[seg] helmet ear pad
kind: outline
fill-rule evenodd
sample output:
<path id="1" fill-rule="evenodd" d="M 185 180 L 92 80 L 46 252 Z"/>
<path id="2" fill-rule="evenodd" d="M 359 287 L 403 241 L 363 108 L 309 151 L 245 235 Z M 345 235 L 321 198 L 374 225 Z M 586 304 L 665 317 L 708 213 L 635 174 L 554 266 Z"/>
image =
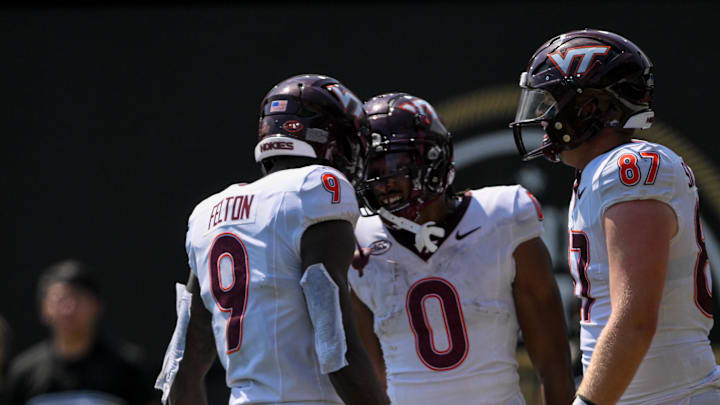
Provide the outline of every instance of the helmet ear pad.
<path id="1" fill-rule="evenodd" d="M 423 161 L 426 167 L 425 173 L 421 173 L 421 182 L 425 185 L 426 194 L 441 194 L 450 186 L 454 179 L 454 164 L 452 160 L 452 149 L 450 144 L 441 145 L 434 143 L 425 143 L 422 148 L 423 154 Z"/>
<path id="2" fill-rule="evenodd" d="M 611 94 L 605 90 L 597 89 L 587 89 L 575 97 L 566 108 L 561 109 L 559 114 L 547 125 L 546 132 L 556 145 L 562 145 L 561 149 L 572 149 L 591 138 L 605 128 L 616 128 L 623 131 L 624 121 L 630 113 L 630 109 L 626 108 Z"/>

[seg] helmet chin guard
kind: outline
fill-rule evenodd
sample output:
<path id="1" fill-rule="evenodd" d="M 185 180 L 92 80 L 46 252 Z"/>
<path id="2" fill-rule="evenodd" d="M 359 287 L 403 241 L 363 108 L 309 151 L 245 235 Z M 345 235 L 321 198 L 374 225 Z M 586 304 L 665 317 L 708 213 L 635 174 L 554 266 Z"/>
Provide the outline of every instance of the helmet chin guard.
<path id="1" fill-rule="evenodd" d="M 415 248 L 421 253 L 426 250 L 432 254 L 438 249 L 438 245 L 429 237 L 433 236 L 442 239 L 445 235 L 445 231 L 442 227 L 434 226 L 436 222 L 430 221 L 421 225 L 402 217 L 394 215 L 385 209 L 380 207 L 378 214 L 384 219 L 389 222 L 397 229 L 402 229 L 415 234 Z"/>

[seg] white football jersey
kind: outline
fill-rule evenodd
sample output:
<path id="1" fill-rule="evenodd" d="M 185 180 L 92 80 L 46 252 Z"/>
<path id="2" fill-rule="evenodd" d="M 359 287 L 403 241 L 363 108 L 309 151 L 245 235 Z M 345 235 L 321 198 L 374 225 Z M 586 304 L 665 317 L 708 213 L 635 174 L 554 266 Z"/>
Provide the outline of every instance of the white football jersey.
<path id="1" fill-rule="evenodd" d="M 362 275 L 355 269 L 350 270 L 349 278 L 352 289 L 374 315 L 374 331 L 380 341 L 387 370 L 388 394 L 393 404 L 524 404 L 519 387 L 515 352 L 519 327 L 512 292 L 515 270 L 513 251 L 521 243 L 542 234 L 541 211 L 533 197 L 520 186 L 486 187 L 466 193 L 457 215 L 445 221 L 446 235 L 436 252 L 419 255 L 413 244 L 414 236 L 406 231 L 389 231 L 378 216 L 361 218 L 355 230 L 360 246 L 370 248 L 369 263 L 363 268 Z"/>
<path id="2" fill-rule="evenodd" d="M 231 389 L 230 404 L 269 403 L 313 404 L 318 403 L 342 403 L 326 375 L 321 374 L 315 350 L 313 329 L 299 282 L 302 276 L 300 246 L 303 233 L 311 225 L 328 220 L 345 220 L 355 225 L 359 211 L 353 187 L 340 172 L 330 167 L 313 165 L 300 168 L 278 171 L 247 185 L 233 185 L 201 202 L 190 215 L 186 246 L 190 266 L 200 282 L 202 300 L 212 315 L 212 324 L 219 358 L 226 371 L 226 383 Z"/>
<path id="3" fill-rule="evenodd" d="M 624 201 L 654 199 L 664 202 L 674 210 L 678 221 L 678 232 L 671 241 L 667 276 L 660 306 L 657 330 L 650 348 L 619 404 L 654 403 L 674 392 L 684 390 L 711 374 L 716 365 L 707 335 L 712 327 L 711 286 L 709 264 L 699 219 L 697 190 L 692 172 L 679 156 L 663 145 L 638 141 L 622 145 L 593 159 L 584 169 L 575 187 L 569 210 L 569 263 L 575 283 L 575 294 L 582 300 L 581 317 L 581 343 L 583 365 L 587 368 L 598 338 L 611 313 L 609 286 L 609 268 L 603 222 L 604 212 L 613 205 Z"/>

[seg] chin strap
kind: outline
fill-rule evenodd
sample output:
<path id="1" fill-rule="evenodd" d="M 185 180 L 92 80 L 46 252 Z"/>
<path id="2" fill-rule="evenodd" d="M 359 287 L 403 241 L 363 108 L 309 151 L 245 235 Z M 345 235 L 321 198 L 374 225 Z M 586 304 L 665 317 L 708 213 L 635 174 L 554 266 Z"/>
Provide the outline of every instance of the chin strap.
<path id="1" fill-rule="evenodd" d="M 425 250 L 431 253 L 435 252 L 439 246 L 429 237 L 433 236 L 439 238 L 445 237 L 445 231 L 442 227 L 434 226 L 435 222 L 433 221 L 427 222 L 421 225 L 402 217 L 397 216 L 391 213 L 384 208 L 380 208 L 378 212 L 381 217 L 394 225 L 395 228 L 405 230 L 415 234 L 415 246 L 418 251 L 422 253 Z"/>

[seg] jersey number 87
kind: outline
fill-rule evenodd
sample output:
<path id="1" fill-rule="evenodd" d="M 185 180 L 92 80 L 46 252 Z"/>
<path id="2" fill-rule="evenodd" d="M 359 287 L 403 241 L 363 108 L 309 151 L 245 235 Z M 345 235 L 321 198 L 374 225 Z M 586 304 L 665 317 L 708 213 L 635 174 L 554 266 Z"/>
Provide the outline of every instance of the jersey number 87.
<path id="1" fill-rule="evenodd" d="M 582 299 L 581 313 L 580 320 L 586 322 L 590 321 L 590 312 L 595 299 L 591 294 L 591 286 L 587 272 L 590 262 L 590 242 L 585 232 L 572 230 L 570 235 L 568 259 L 572 277 L 575 284 L 575 294 Z M 694 268 L 694 300 L 697 307 L 704 316 L 713 319 L 712 305 L 711 281 L 706 273 L 709 263 L 707 251 L 699 215 L 699 207 L 696 202 L 695 211 L 695 240 L 698 247 L 697 257 Z"/>

